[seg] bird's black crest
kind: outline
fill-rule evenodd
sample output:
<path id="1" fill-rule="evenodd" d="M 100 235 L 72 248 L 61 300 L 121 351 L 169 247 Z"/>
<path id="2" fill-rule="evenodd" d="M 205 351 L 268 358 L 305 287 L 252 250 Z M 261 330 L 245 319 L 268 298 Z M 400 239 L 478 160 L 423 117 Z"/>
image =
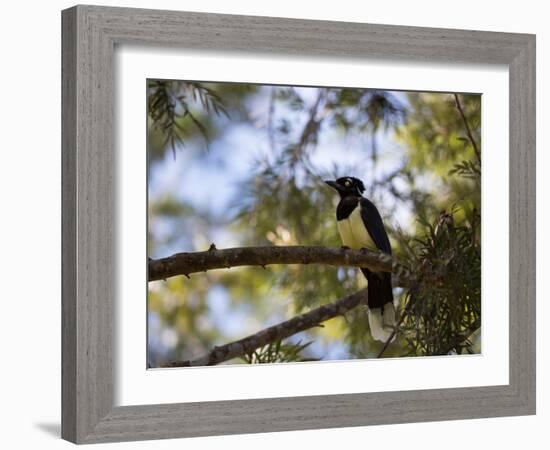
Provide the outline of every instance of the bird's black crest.
<path id="1" fill-rule="evenodd" d="M 346 177 L 342 177 L 337 179 L 336 182 L 342 186 L 349 186 L 345 183 L 351 183 L 348 185 L 357 188 L 361 194 L 365 191 L 365 187 L 362 181 L 359 179 L 355 177 L 348 176 Z"/>
<path id="2" fill-rule="evenodd" d="M 344 198 L 350 196 L 354 196 L 361 197 L 366 188 L 363 183 L 360 179 L 350 176 L 341 177 L 334 181 L 330 180 L 327 180 L 324 182 L 334 189 L 339 193 L 341 198 Z"/>

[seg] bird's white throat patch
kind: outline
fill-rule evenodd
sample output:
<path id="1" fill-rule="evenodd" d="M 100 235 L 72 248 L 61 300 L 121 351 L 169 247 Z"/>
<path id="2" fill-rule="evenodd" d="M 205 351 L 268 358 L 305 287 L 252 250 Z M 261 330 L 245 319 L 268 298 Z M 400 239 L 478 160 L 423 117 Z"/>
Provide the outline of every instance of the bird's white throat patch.
<path id="1" fill-rule="evenodd" d="M 373 251 L 377 251 L 377 248 L 369 234 L 362 219 L 360 211 L 360 205 L 358 205 L 346 219 L 343 219 L 337 222 L 338 229 L 343 245 L 357 250 L 362 248 L 366 248 Z"/>

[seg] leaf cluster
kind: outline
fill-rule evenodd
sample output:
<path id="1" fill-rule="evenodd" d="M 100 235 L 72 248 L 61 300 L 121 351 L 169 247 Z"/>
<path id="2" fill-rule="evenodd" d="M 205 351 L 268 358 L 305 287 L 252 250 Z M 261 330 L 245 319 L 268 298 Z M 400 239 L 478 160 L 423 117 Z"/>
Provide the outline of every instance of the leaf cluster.
<path id="1" fill-rule="evenodd" d="M 296 362 L 317 361 L 318 359 L 302 355 L 303 353 L 312 343 L 311 341 L 304 344 L 300 342 L 296 343 L 283 343 L 282 340 L 277 340 L 257 349 L 256 350 L 245 355 L 241 358 L 245 363 L 250 364 L 280 363 L 287 362 Z"/>
<path id="2" fill-rule="evenodd" d="M 455 164 L 451 170 L 449 171 L 449 175 L 457 174 L 461 176 L 475 180 L 479 180 L 481 176 L 481 165 L 479 161 L 475 160 L 474 161 L 466 160 Z"/>
<path id="3" fill-rule="evenodd" d="M 411 265 L 415 268 L 419 281 L 408 293 L 408 305 L 401 330 L 406 341 L 411 355 L 445 355 L 453 352 L 458 354 L 474 352 L 473 343 L 469 338 L 481 325 L 481 252 L 479 236 L 480 216 L 475 210 L 469 220 L 461 225 L 455 225 L 452 214 L 443 212 L 435 224 L 425 223 L 426 235 L 416 240 L 414 251 L 414 260 Z"/>
<path id="4" fill-rule="evenodd" d="M 211 113 L 228 117 L 228 112 L 220 96 L 212 89 L 203 83 L 186 81 L 170 80 L 148 80 L 148 116 L 151 123 L 151 128 L 159 133 L 163 137 L 162 147 L 170 147 L 175 156 L 176 145 L 185 145 L 185 139 L 190 136 L 189 126 L 193 125 L 205 141 L 209 142 L 209 131 L 207 125 L 200 119 L 199 114 L 207 116 Z"/>

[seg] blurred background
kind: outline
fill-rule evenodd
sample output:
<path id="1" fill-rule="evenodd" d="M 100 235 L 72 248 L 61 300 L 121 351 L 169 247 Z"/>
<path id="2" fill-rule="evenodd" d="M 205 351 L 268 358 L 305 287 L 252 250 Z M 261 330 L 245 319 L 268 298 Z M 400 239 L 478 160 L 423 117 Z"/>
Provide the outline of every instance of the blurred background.
<path id="1" fill-rule="evenodd" d="M 367 196 L 376 204 L 382 216 L 396 257 L 412 267 L 428 267 L 432 274 L 442 267 L 447 273 L 444 284 L 426 286 L 416 293 L 422 306 L 411 310 L 402 325 L 404 333 L 384 352 L 386 357 L 480 352 L 480 271 L 481 95 L 467 94 L 402 92 L 369 89 L 300 87 L 162 80 L 148 80 L 148 257 L 156 259 L 180 252 L 207 250 L 212 242 L 219 249 L 238 246 L 273 245 L 319 245 L 337 247 L 341 245 L 336 226 L 335 210 L 338 197 L 322 180 L 354 175 L 364 181 Z M 358 270 L 320 265 L 273 266 L 224 269 L 148 283 L 148 363 L 152 368 L 171 360 L 184 360 L 200 356 L 214 347 L 233 341 L 353 292 L 367 284 Z M 382 345 L 370 339 L 366 307 L 359 308 L 241 359 L 229 363 L 329 360 L 376 357 Z M 402 307 L 411 293 L 395 287 L 395 300 Z M 441 230 L 442 217 L 451 219 L 452 227 Z"/>

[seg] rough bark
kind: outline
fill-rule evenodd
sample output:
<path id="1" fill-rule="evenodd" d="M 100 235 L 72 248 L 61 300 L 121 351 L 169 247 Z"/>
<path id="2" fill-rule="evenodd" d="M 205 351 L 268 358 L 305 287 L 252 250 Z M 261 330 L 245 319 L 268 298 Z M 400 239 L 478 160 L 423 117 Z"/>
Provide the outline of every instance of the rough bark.
<path id="1" fill-rule="evenodd" d="M 406 281 L 411 278 L 410 272 L 404 267 L 397 263 L 388 255 L 381 253 L 364 250 L 353 250 L 345 248 L 330 248 L 319 246 L 273 246 L 233 248 L 218 250 L 213 244 L 210 249 L 202 252 L 178 253 L 168 257 L 149 261 L 149 281 L 164 279 L 179 275 L 189 276 L 191 274 L 216 269 L 228 268 L 240 266 L 266 266 L 272 264 L 320 264 L 340 266 L 366 267 L 373 271 L 392 272 L 400 280 L 400 284 L 407 284 Z"/>

